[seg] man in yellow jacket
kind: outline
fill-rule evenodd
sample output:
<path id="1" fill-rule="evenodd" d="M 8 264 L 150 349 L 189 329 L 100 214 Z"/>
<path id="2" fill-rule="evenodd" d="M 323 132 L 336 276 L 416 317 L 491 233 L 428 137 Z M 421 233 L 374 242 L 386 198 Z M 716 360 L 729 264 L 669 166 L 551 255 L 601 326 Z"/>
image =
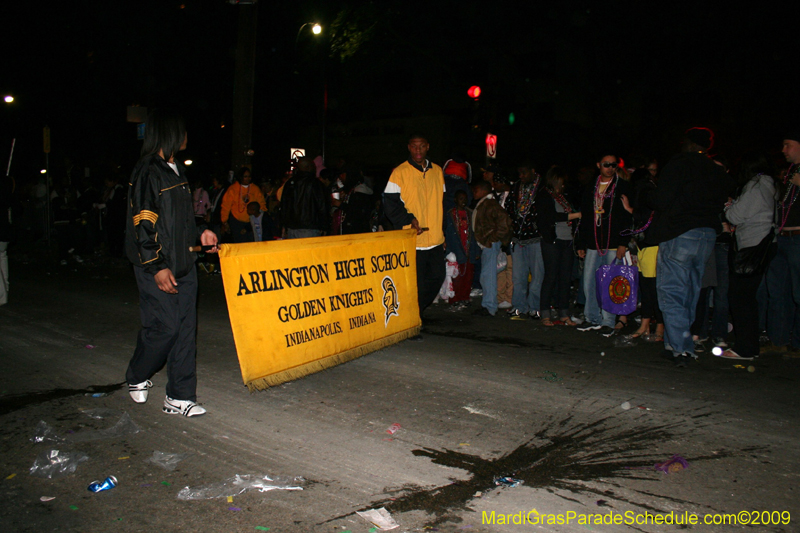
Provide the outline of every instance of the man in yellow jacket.
<path id="1" fill-rule="evenodd" d="M 394 169 L 384 191 L 384 204 L 386 214 L 395 227 L 414 228 L 417 232 L 416 250 L 418 299 L 420 314 L 433 302 L 445 279 L 445 266 L 443 220 L 444 175 L 441 168 L 427 159 L 429 144 L 425 138 L 415 134 L 409 140 L 408 148 L 410 156 L 407 160 Z"/>

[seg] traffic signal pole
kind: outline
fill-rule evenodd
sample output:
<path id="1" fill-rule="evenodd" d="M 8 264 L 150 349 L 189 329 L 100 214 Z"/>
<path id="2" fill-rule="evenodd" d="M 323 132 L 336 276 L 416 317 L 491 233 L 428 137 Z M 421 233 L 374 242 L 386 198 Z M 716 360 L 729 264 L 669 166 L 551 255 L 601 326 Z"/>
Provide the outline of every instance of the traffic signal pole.
<path id="1" fill-rule="evenodd" d="M 250 166 L 252 153 L 252 135 L 256 44 L 258 2 L 251 3 L 241 3 L 237 6 L 239 10 L 233 103 L 232 138 L 232 169 L 236 171 L 244 166 Z"/>

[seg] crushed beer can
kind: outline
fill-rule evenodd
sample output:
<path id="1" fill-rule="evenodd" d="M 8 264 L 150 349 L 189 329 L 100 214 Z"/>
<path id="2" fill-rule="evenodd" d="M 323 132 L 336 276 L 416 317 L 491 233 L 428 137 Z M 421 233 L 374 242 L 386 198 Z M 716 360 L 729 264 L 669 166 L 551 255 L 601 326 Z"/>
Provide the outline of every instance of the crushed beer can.
<path id="1" fill-rule="evenodd" d="M 495 477 L 494 480 L 495 485 L 497 486 L 516 487 L 525 482 L 520 479 L 514 478 L 510 476 L 502 476 L 500 477 Z"/>
<path id="2" fill-rule="evenodd" d="M 103 482 L 97 481 L 92 482 L 87 488 L 90 492 L 99 492 L 109 490 L 117 486 L 117 479 L 113 476 L 108 476 Z"/>

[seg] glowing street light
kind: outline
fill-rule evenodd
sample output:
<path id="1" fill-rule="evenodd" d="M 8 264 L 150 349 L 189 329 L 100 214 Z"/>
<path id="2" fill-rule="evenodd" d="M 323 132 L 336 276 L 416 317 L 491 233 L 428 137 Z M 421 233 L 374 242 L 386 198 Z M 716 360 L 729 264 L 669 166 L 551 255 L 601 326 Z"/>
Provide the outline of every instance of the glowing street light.
<path id="1" fill-rule="evenodd" d="M 319 23 L 311 22 L 307 22 L 300 26 L 296 38 L 296 46 L 298 42 L 300 34 L 305 27 L 310 25 L 312 26 L 311 30 L 314 35 L 320 35 L 322 31 L 322 27 Z"/>
<path id="2" fill-rule="evenodd" d="M 325 159 L 326 126 L 328 98 L 327 87 L 327 82 L 325 70 L 325 60 L 323 55 L 322 66 L 323 88 L 323 100 L 322 127 L 322 158 Z M 295 54 L 297 51 L 297 45 L 303 29 L 307 26 L 311 25 L 312 33 L 317 36 L 322 33 L 322 27 L 319 23 L 313 22 L 307 22 L 299 27 L 295 42 Z"/>
<path id="3" fill-rule="evenodd" d="M 14 97 L 10 95 L 6 95 L 3 100 L 7 103 L 11 103 L 14 101 Z"/>
<path id="4" fill-rule="evenodd" d="M 46 174 L 47 172 L 47 170 L 46 169 L 42 169 L 41 171 L 40 169 L 40 174 Z"/>
<path id="5" fill-rule="evenodd" d="M 191 166 L 193 162 L 191 159 L 188 159 L 184 161 L 184 165 L 187 166 Z"/>

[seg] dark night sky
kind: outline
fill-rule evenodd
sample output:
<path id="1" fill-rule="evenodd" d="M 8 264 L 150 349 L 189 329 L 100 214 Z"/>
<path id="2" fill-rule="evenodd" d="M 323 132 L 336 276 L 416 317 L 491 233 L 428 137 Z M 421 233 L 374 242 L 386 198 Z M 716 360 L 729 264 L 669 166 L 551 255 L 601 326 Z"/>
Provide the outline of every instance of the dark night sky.
<path id="1" fill-rule="evenodd" d="M 320 129 L 323 60 L 328 83 L 330 134 L 336 136 L 336 125 L 353 121 L 448 116 L 453 129 L 448 146 L 435 146 L 432 155 L 440 160 L 456 149 L 471 154 L 480 149 L 486 128 L 498 134 L 501 160 L 508 165 L 525 156 L 544 166 L 557 161 L 574 167 L 592 158 L 596 149 L 607 146 L 625 154 L 648 153 L 663 159 L 676 150 L 681 130 L 694 125 L 708 125 L 718 132 L 718 149 L 733 158 L 749 147 L 778 149 L 782 130 L 797 122 L 797 16 L 763 3 L 735 9 L 732 3 L 574 2 L 462 2 L 263 2 L 259 5 L 254 120 L 255 171 L 280 172 L 290 145 L 313 143 L 308 133 Z M 5 23 L 0 91 L 18 99 L 2 108 L 1 142 L 6 155 L 13 136 L 19 140 L 13 173 L 22 178 L 42 168 L 41 127 L 46 123 L 52 128 L 54 173 L 66 154 L 101 173 L 115 165 L 131 166 L 139 153 L 133 125 L 125 123 L 126 105 L 180 105 L 188 118 L 190 141 L 187 155 L 200 163 L 197 172 L 206 174 L 228 168 L 230 160 L 230 125 L 238 8 L 221 0 L 142 0 L 134 2 L 66 2 L 49 7 L 33 2 L 4 2 L 1 15 Z M 295 42 L 299 26 L 317 20 L 327 29 L 319 39 L 306 29 Z M 484 89 L 478 107 L 466 95 L 467 87 L 476 84 Z M 399 162 L 405 155 L 403 147 L 386 166 Z M 510 111 L 517 117 L 513 127 L 507 123 Z"/>

